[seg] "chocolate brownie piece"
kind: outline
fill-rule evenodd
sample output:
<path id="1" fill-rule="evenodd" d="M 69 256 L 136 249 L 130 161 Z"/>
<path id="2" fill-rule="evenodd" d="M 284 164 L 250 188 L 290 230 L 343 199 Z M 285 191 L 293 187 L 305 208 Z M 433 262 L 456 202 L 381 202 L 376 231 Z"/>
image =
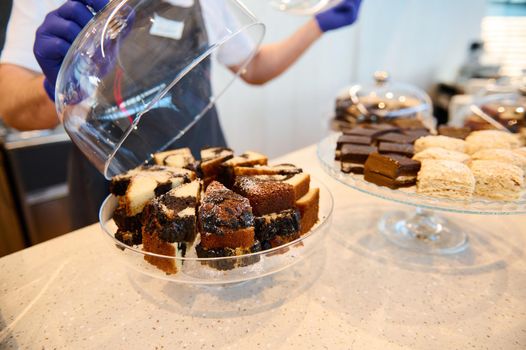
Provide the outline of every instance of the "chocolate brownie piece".
<path id="1" fill-rule="evenodd" d="M 388 142 L 402 144 L 411 144 L 415 142 L 420 136 L 414 135 L 409 135 L 397 133 L 387 133 L 387 134 L 376 137 L 375 140 L 377 143 Z"/>
<path id="2" fill-rule="evenodd" d="M 414 146 L 411 144 L 402 144 L 386 142 L 381 142 L 378 147 L 378 152 L 384 154 L 397 154 L 409 157 L 412 157 L 414 154 Z"/>
<path id="3" fill-rule="evenodd" d="M 371 146 L 353 145 L 347 144 L 342 147 L 340 159 L 341 159 L 341 170 L 345 173 L 349 173 L 362 174 L 363 172 L 364 165 L 369 155 L 377 151 L 377 147 Z"/>
<path id="4" fill-rule="evenodd" d="M 389 131 L 383 130 L 379 130 L 370 128 L 360 127 L 354 127 L 356 128 L 348 129 L 344 129 L 343 132 L 344 135 L 350 135 L 374 138 L 384 134 L 388 132 Z"/>
<path id="5" fill-rule="evenodd" d="M 399 187 L 411 186 L 416 183 L 416 178 L 421 166 L 419 162 L 403 156 L 392 154 L 386 154 L 372 153 L 365 164 L 364 178 L 366 181 L 374 183 L 381 186 L 386 186 L 395 189 Z"/>
<path id="6" fill-rule="evenodd" d="M 354 144 L 365 145 L 369 145 L 373 142 L 373 138 L 369 136 L 346 135 L 341 135 L 338 139 L 337 141 L 337 145 L 336 149 L 341 151 L 342 146 L 345 144 Z"/>

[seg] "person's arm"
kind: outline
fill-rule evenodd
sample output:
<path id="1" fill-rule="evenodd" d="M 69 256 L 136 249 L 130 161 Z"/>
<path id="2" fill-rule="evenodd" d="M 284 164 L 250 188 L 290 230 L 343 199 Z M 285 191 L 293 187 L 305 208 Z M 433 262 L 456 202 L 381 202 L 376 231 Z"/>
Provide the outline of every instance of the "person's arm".
<path id="1" fill-rule="evenodd" d="M 55 109 L 54 103 L 50 100 L 43 87 L 44 76 L 22 67 L 10 64 L 0 64 L 0 101 L 0 114 L 7 125 L 19 130 L 29 130 L 46 129 L 56 127 L 59 122 Z"/>
<path id="2" fill-rule="evenodd" d="M 353 24 L 357 19 L 362 0 L 342 0 L 339 4 L 325 11 L 318 14 L 304 25 L 291 36 L 284 40 L 276 43 L 268 44 L 261 46 L 259 50 L 243 72 L 241 72 L 241 76 L 244 81 L 250 84 L 260 85 L 265 83 L 280 75 L 286 70 L 325 32 L 337 29 Z M 239 66 L 228 67 L 235 72 L 239 71 Z"/>
<path id="3" fill-rule="evenodd" d="M 291 36 L 280 42 L 263 45 L 256 54 L 241 76 L 244 81 L 250 84 L 260 85 L 265 83 L 280 75 L 292 65 L 323 33 L 314 19 L 311 19 Z M 236 72 L 238 67 L 231 67 Z"/>

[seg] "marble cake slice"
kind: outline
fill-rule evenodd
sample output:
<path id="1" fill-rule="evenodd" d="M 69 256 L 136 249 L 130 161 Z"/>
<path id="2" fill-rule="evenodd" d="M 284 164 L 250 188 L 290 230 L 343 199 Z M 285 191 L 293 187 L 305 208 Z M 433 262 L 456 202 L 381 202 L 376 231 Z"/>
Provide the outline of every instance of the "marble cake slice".
<path id="1" fill-rule="evenodd" d="M 273 213 L 258 217 L 255 218 L 255 231 L 257 239 L 261 242 L 271 241 L 277 236 L 285 237 L 298 236 L 300 232 L 301 218 L 299 211 L 296 209 L 289 209 L 278 213 Z"/>
<path id="2" fill-rule="evenodd" d="M 230 187 L 233 185 L 235 177 L 235 173 L 234 169 L 241 166 L 246 167 L 250 167 L 258 165 L 262 166 L 266 166 L 268 162 L 268 158 L 264 155 L 256 152 L 248 151 L 238 156 L 236 156 L 224 162 L 220 165 L 219 172 L 218 180 L 224 184 L 225 186 Z"/>
<path id="3" fill-rule="evenodd" d="M 200 181 L 196 180 L 190 183 L 182 185 L 151 201 L 144 210 L 143 219 L 144 224 L 142 235 L 143 250 L 147 252 L 174 257 L 184 257 L 188 248 L 192 245 L 196 237 L 197 231 L 197 217 L 196 212 L 202 185 Z M 180 261 L 176 259 L 165 258 L 149 255 L 145 255 L 145 260 L 169 274 L 176 273 L 181 267 Z"/>
<path id="4" fill-rule="evenodd" d="M 203 178 L 205 187 L 213 181 L 217 180 L 217 176 L 219 175 L 221 164 L 230 159 L 234 157 L 234 153 L 231 149 L 223 147 L 212 147 L 208 148 L 201 149 L 201 159 L 199 163 L 199 172 Z"/>
<path id="5" fill-rule="evenodd" d="M 154 160 L 157 165 L 161 165 L 179 168 L 187 168 L 192 166 L 196 162 L 191 152 L 190 148 L 181 148 L 179 149 L 171 150 L 154 154 Z"/>

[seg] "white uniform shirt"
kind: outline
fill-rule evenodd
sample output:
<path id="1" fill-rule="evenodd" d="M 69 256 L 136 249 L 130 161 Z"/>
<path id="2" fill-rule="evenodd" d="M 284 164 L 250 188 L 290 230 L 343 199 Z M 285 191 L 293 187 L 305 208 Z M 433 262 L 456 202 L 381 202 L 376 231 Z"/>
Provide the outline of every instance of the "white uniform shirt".
<path id="1" fill-rule="evenodd" d="M 7 31 L 5 45 L 0 58 L 0 63 L 8 63 L 20 66 L 38 72 L 42 72 L 33 54 L 33 47 L 36 30 L 43 22 L 46 14 L 54 10 L 63 4 L 66 0 L 13 0 L 13 7 Z M 239 27 L 237 20 L 229 11 L 224 1 L 218 0 L 201 0 L 203 16 L 210 43 L 214 43 L 229 35 L 231 28 Z M 222 46 L 217 53 L 217 59 L 226 66 L 230 66 L 242 63 L 254 49 L 255 45 L 247 35 L 238 35 Z M 163 0 L 175 5 L 186 6 L 191 6 L 194 0 Z"/>

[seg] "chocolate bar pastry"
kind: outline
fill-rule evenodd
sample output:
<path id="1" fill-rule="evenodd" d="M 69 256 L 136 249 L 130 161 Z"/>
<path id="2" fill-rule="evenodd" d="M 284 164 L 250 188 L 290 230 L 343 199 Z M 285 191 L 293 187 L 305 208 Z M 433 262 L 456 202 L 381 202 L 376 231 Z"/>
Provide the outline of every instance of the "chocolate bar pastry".
<path id="1" fill-rule="evenodd" d="M 368 146 L 348 144 L 342 147 L 340 156 L 341 162 L 341 168 L 342 172 L 347 173 L 363 174 L 364 169 L 364 165 L 368 157 L 372 153 L 377 152 L 377 148 L 373 146 Z"/>
<path id="2" fill-rule="evenodd" d="M 370 155 L 365 164 L 364 179 L 369 182 L 394 189 L 410 186 L 415 185 L 418 172 L 420 169 L 420 162 L 411 159 L 400 155 L 374 153 Z"/>

